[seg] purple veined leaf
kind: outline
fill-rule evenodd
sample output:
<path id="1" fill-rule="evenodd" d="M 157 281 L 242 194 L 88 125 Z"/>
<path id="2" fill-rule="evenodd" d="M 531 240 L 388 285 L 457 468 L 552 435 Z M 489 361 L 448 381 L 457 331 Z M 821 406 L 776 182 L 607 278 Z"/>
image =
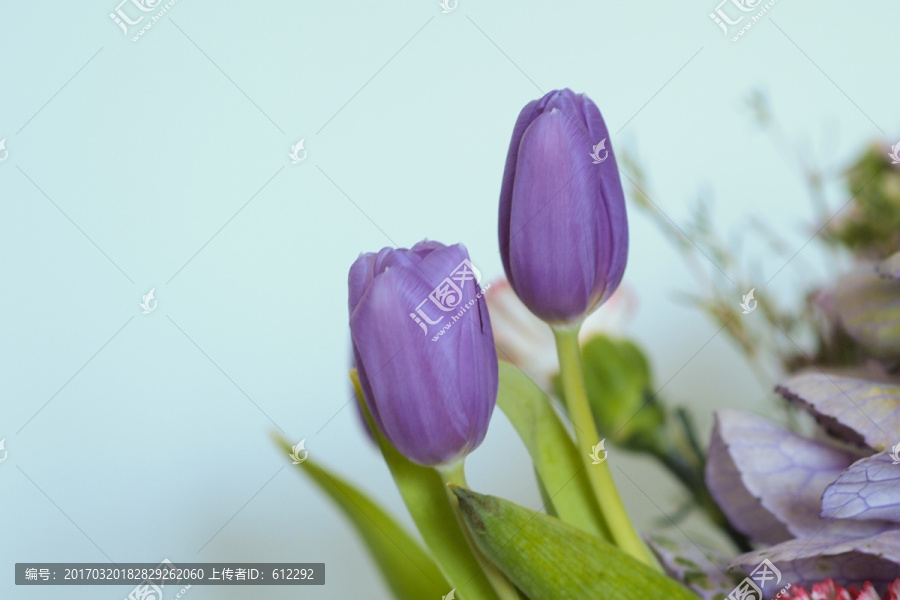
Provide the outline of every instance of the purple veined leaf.
<path id="1" fill-rule="evenodd" d="M 822 502 L 822 516 L 845 519 L 866 520 L 878 519 L 900 523 L 900 464 L 900 458 L 896 458 L 896 453 L 883 452 L 855 462 L 833 483 L 825 490 Z"/>
<path id="2" fill-rule="evenodd" d="M 716 414 L 707 459 L 705 474 L 707 485 L 712 495 L 735 528 L 757 541 L 767 543 L 776 543 L 792 538 L 791 532 L 763 506 L 759 498 L 748 489 L 742 480 L 742 475 L 732 456 L 723 431 L 722 420 L 730 421 L 730 411 L 718 411 Z M 765 422 L 767 429 L 771 424 Z"/>
<path id="3" fill-rule="evenodd" d="M 647 543 L 663 567 L 667 575 L 682 583 L 704 600 L 714 600 L 724 598 L 735 586 L 737 578 L 727 572 L 728 557 L 714 550 L 699 547 L 690 541 L 679 543 L 662 536 L 654 535 L 648 537 Z"/>
<path id="4" fill-rule="evenodd" d="M 900 252 L 897 252 L 886 259 L 878 263 L 876 267 L 876 270 L 879 275 L 884 278 L 896 279 L 900 279 Z"/>
<path id="5" fill-rule="evenodd" d="M 864 346 L 873 354 L 886 357 L 900 357 L 900 280 L 882 277 L 870 267 L 849 274 L 840 279 L 834 296 L 837 312 L 841 323 L 848 334 Z"/>
<path id="6" fill-rule="evenodd" d="M 817 373 L 808 373 L 795 376 L 776 387 L 776 391 L 787 399 L 799 405 L 812 414 L 827 431 L 846 441 L 878 451 L 884 450 L 898 441 L 889 437 L 890 432 L 900 432 L 900 386 L 886 383 Z"/>
<path id="7" fill-rule="evenodd" d="M 844 586 L 853 585 L 860 588 L 865 581 L 870 581 L 880 593 L 884 593 L 889 583 L 900 576 L 900 530 L 894 529 L 871 536 L 848 540 L 835 538 L 825 534 L 817 535 L 809 539 L 795 539 L 761 550 L 738 556 L 730 564 L 731 568 L 749 572 L 765 559 L 770 560 L 781 572 L 781 584 L 769 585 L 763 588 L 768 597 L 786 584 L 808 586 L 829 577 L 834 579 Z"/>
<path id="8" fill-rule="evenodd" d="M 880 521 L 866 522 L 824 519 L 820 516 L 822 495 L 828 485 L 856 460 L 857 456 L 822 442 L 808 439 L 762 417 L 742 411 L 725 410 L 717 412 L 707 464 L 706 479 L 711 493 L 733 525 L 756 541 L 773 544 L 795 537 L 808 537 L 820 533 L 843 539 L 872 535 L 891 527 Z"/>

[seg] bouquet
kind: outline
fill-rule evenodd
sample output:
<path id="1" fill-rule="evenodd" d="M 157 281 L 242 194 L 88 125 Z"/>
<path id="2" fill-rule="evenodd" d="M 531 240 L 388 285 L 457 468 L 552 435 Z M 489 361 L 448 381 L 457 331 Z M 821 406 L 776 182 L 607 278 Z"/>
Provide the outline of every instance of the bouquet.
<path id="1" fill-rule="evenodd" d="M 828 243 L 847 245 L 859 260 L 857 270 L 809 299 L 817 317 L 796 320 L 759 300 L 774 327 L 805 322 L 819 347 L 784 359 L 786 378 L 776 389 L 796 410 L 813 416 L 818 424 L 810 437 L 749 412 L 720 411 L 706 452 L 686 411 L 668 406 L 655 394 L 648 361 L 638 345 L 614 335 L 609 323 L 629 308 L 629 290 L 620 287 L 628 258 L 628 224 L 620 171 L 601 112 L 587 96 L 557 89 L 524 107 L 514 126 L 500 191 L 498 238 L 506 280 L 486 284 L 464 245 L 425 240 L 408 249 L 387 248 L 362 254 L 348 270 L 348 303 L 354 367 L 350 372 L 362 423 L 383 456 L 420 536 L 415 536 L 353 484 L 278 439 L 295 464 L 331 498 L 356 529 L 395 598 L 448 600 L 685 599 L 896 599 L 900 589 L 900 444 L 900 386 L 892 378 L 900 352 L 900 256 L 896 253 L 900 220 L 900 173 L 885 163 L 876 173 L 890 192 L 891 224 L 859 211 L 829 229 Z M 606 443 L 654 457 L 684 485 L 696 507 L 731 540 L 731 555 L 638 533 L 618 493 L 610 469 Z M 497 405 L 515 427 L 532 461 L 543 508 L 537 512 L 468 487 L 464 462 L 482 443 Z M 735 324 L 728 330 L 750 355 L 764 349 Z M 716 296 L 705 304 L 717 319 L 732 323 Z M 867 218 L 877 223 L 879 237 L 864 229 Z"/>

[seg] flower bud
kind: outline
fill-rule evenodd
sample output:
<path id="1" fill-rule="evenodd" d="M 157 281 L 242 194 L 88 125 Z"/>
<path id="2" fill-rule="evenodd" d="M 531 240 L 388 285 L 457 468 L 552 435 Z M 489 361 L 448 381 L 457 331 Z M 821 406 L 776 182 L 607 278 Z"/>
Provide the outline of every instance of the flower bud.
<path id="1" fill-rule="evenodd" d="M 409 249 L 383 249 L 377 253 L 362 254 L 352 266 L 348 276 L 350 325 L 355 360 L 366 404 L 376 425 L 394 447 L 412 461 L 424 465 L 451 463 L 469 453 L 483 441 L 496 400 L 498 385 L 498 365 L 484 293 L 478 283 L 480 275 L 470 261 L 463 245 L 446 246 L 437 242 L 424 241 Z"/>
<path id="2" fill-rule="evenodd" d="M 607 128 L 596 105 L 586 96 L 565 89 L 553 91 L 527 105 L 520 114 L 513 132 L 500 194 L 499 237 L 502 260 L 510 284 L 532 312 L 548 323 L 561 324 L 577 322 L 611 296 L 621 281 L 627 260 L 628 232 L 624 195 Z"/>

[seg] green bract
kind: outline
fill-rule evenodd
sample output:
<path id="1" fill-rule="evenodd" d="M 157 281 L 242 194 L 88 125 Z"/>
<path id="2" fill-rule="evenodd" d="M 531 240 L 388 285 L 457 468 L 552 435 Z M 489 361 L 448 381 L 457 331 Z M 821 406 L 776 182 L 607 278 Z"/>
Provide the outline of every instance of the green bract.
<path id="1" fill-rule="evenodd" d="M 555 518 L 531 511 L 506 500 L 473 492 L 463 488 L 453 487 L 468 526 L 482 551 L 494 561 L 513 583 L 532 600 L 696 600 L 696 596 L 679 584 L 609 544 Z"/>

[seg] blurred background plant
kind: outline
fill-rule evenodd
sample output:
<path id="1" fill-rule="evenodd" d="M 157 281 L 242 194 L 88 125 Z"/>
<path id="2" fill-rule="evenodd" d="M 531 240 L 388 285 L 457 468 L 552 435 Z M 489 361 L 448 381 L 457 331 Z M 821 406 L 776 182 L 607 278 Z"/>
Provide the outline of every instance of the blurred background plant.
<path id="1" fill-rule="evenodd" d="M 677 224 L 659 210 L 651 198 L 646 173 L 632 154 L 623 151 L 623 170 L 628 174 L 631 203 L 649 216 L 683 257 L 696 277 L 695 291 L 681 296 L 707 314 L 737 345 L 767 389 L 781 373 L 790 373 L 815 365 L 849 372 L 872 369 L 867 357 L 838 317 L 835 302 L 836 287 L 820 286 L 807 290 L 802 304 L 781 303 L 763 292 L 768 281 L 762 280 L 749 263 L 740 257 L 741 235 L 754 234 L 787 264 L 803 250 L 792 247 L 764 220 L 752 215 L 735 240 L 726 240 L 713 226 L 711 203 L 703 199 L 698 200 L 687 223 Z M 793 158 L 803 180 L 814 215 L 806 227 L 810 244 L 817 244 L 828 254 L 831 279 L 855 267 L 869 266 L 900 250 L 900 164 L 893 164 L 888 143 L 871 143 L 845 170 L 833 173 L 807 158 L 808 154 L 791 146 L 784 129 L 772 113 L 764 93 L 754 92 L 747 101 L 758 125 L 767 133 L 778 150 Z M 747 292 L 756 289 L 757 310 L 766 318 L 754 320 L 752 329 L 743 316 L 735 291 Z M 836 182 L 847 192 L 844 198 L 829 202 L 827 189 Z M 778 359 L 775 372 L 767 361 L 770 357 Z M 716 266 L 712 270 L 704 267 L 707 259 Z"/>

